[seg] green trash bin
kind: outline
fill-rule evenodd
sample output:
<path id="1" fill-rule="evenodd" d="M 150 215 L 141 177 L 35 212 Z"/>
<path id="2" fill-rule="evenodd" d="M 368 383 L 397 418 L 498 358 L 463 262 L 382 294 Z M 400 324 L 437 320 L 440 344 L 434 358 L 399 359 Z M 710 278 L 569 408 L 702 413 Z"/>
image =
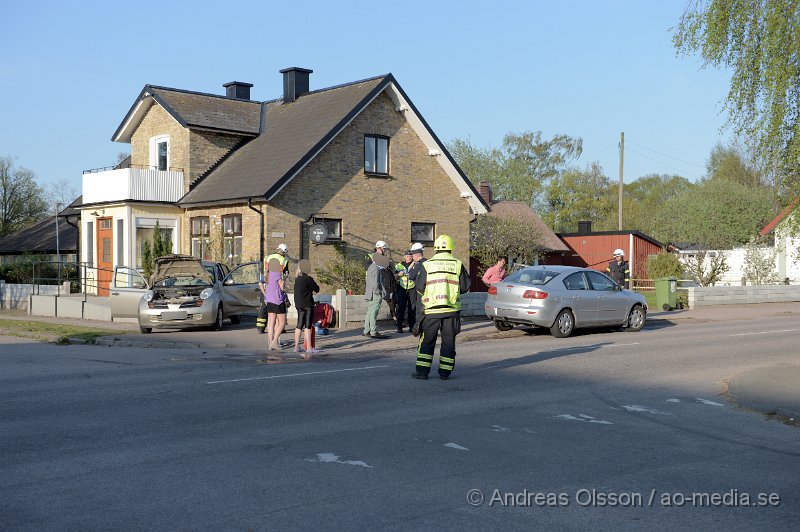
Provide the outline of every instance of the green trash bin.
<path id="1" fill-rule="evenodd" d="M 672 310 L 677 308 L 677 278 L 673 277 L 663 277 L 654 280 L 656 295 L 656 307 L 668 311 Z"/>

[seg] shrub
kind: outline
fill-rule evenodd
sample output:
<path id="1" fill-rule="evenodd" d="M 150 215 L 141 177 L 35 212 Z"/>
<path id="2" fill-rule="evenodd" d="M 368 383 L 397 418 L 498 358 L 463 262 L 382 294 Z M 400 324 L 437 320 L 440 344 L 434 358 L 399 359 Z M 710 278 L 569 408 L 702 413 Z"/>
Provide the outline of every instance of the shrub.
<path id="1" fill-rule="evenodd" d="M 327 262 L 324 266 L 315 268 L 315 274 L 318 282 L 336 288 L 342 288 L 353 293 L 362 294 L 365 292 L 366 284 L 366 277 L 364 267 L 362 262 L 356 259 L 349 257 L 346 253 L 344 243 L 336 243 L 334 246 L 335 253 L 333 258 Z"/>
<path id="2" fill-rule="evenodd" d="M 652 279 L 663 277 L 676 277 L 680 279 L 684 276 L 684 268 L 676 254 L 664 251 L 656 255 L 649 256 L 647 260 L 647 268 L 648 276 Z"/>

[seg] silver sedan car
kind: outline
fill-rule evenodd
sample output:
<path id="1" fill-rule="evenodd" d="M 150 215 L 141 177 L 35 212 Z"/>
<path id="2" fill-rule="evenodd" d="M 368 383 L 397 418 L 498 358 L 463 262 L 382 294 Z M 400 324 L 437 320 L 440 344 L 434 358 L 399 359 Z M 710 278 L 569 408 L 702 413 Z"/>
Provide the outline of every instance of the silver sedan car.
<path id="1" fill-rule="evenodd" d="M 606 326 L 618 326 L 630 331 L 640 331 L 645 325 L 647 306 L 645 298 L 639 293 L 623 289 L 606 275 L 593 269 L 564 266 L 535 266 L 521 269 L 489 288 L 485 309 L 486 314 L 500 331 L 510 330 L 516 324 L 549 328 L 553 336 L 561 338 L 570 336 L 576 328 Z"/>
<path id="2" fill-rule="evenodd" d="M 231 271 L 223 264 L 183 255 L 170 255 L 156 259 L 154 272 L 151 279 L 147 280 L 137 270 L 127 267 L 116 267 L 110 294 L 112 318 L 137 318 L 142 333 L 150 333 L 153 328 L 172 328 L 211 327 L 216 330 L 222 329 L 225 318 L 235 324 L 239 323 L 242 312 L 256 312 L 260 305 L 262 294 L 258 286 L 260 271 L 258 262 L 244 264 Z"/>

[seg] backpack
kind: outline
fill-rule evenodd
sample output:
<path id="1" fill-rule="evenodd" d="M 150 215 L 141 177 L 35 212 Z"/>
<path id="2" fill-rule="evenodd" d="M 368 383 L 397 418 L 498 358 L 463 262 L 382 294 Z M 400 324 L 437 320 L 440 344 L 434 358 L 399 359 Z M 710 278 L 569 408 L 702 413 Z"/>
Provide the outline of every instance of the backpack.
<path id="1" fill-rule="evenodd" d="M 336 322 L 335 311 L 331 305 L 326 303 L 323 303 L 315 305 L 313 319 L 316 324 L 318 321 L 322 328 L 327 328 L 334 327 Z"/>
<path id="2" fill-rule="evenodd" d="M 384 290 L 384 299 L 388 300 L 392 298 L 397 288 L 397 281 L 393 273 L 394 265 L 384 268 L 380 268 L 379 275 L 380 283 Z"/>

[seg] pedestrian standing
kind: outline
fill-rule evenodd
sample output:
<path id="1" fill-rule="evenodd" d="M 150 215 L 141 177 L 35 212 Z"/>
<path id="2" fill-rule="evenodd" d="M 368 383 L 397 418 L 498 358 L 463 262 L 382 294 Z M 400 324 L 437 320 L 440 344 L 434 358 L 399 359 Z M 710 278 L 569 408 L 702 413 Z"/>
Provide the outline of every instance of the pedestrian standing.
<path id="1" fill-rule="evenodd" d="M 270 350 L 280 350 L 280 336 L 283 331 L 286 324 L 286 315 L 287 313 L 285 288 L 283 270 L 278 259 L 274 258 L 269 261 L 265 288 L 264 293 L 267 310 L 267 317 L 268 345 Z"/>
<path id="2" fill-rule="evenodd" d="M 412 258 L 413 262 L 408 269 L 408 279 L 411 286 L 408 292 L 409 297 L 408 302 L 411 309 L 411 313 L 414 318 L 414 323 L 409 323 L 409 328 L 413 328 L 416 319 L 417 309 L 420 305 L 419 300 L 420 297 L 416 287 L 416 282 L 419 271 L 422 269 L 422 265 L 425 261 L 424 254 L 424 246 L 420 243 L 414 243 L 411 247 Z"/>
<path id="3" fill-rule="evenodd" d="M 410 291 L 414 286 L 414 282 L 408 279 L 409 269 L 413 263 L 412 252 L 409 250 L 404 253 L 403 261 L 395 265 L 395 273 L 397 280 L 397 285 L 395 290 L 396 312 L 396 324 L 398 333 L 402 333 L 404 321 L 407 319 L 409 330 L 414 327 L 415 319 L 413 312 L 415 312 L 414 306 L 410 304 Z"/>
<path id="4" fill-rule="evenodd" d="M 363 335 L 376 339 L 383 339 L 388 337 L 377 331 L 377 317 L 380 309 L 381 301 L 387 297 L 387 291 L 381 280 L 381 269 L 385 270 L 388 265 L 388 259 L 382 254 L 376 253 L 371 256 L 372 262 L 366 273 L 366 278 L 365 299 L 368 303 L 365 319 Z"/>
<path id="5" fill-rule="evenodd" d="M 493 266 L 487 269 L 482 278 L 485 285 L 488 286 L 501 281 L 505 278 L 507 274 L 505 269 L 506 263 L 506 257 L 500 257 Z"/>
<path id="6" fill-rule="evenodd" d="M 309 274 L 311 268 L 308 260 L 304 259 L 299 262 L 294 287 L 294 295 L 295 307 L 297 311 L 297 324 L 294 337 L 295 341 L 294 352 L 303 352 L 300 342 L 301 332 L 303 335 L 307 353 L 317 353 L 320 351 L 313 346 L 312 337 L 312 333 L 314 310 L 314 300 L 313 296 L 320 291 L 319 286 Z"/>
<path id="7" fill-rule="evenodd" d="M 423 263 L 422 268 L 416 278 L 416 288 L 421 297 L 421 307 L 417 309 L 417 321 L 412 331 L 415 335 L 420 335 L 414 378 L 426 380 L 432 366 L 437 337 L 441 333 L 441 342 L 438 371 L 440 379 L 447 380 L 453 371 L 456 357 L 455 340 L 461 329 L 461 295 L 469 290 L 470 278 L 462 262 L 453 256 L 454 241 L 449 235 L 440 235 L 434 242 L 435 255 Z"/>
<path id="8" fill-rule="evenodd" d="M 288 246 L 285 244 L 281 244 L 276 247 L 276 252 L 265 258 L 263 266 L 264 275 L 260 282 L 266 282 L 266 278 L 269 270 L 268 265 L 270 260 L 274 259 L 278 260 L 282 268 L 284 277 L 288 274 Z M 256 327 L 259 334 L 264 334 L 268 324 L 268 314 L 266 306 L 266 302 L 262 299 L 256 322 Z M 268 338 L 272 337 L 272 331 L 267 329 Z"/>
<path id="9" fill-rule="evenodd" d="M 610 262 L 605 272 L 619 285 L 625 289 L 630 289 L 630 272 L 628 262 L 624 260 L 624 251 L 618 248 L 613 252 L 614 259 Z"/>

